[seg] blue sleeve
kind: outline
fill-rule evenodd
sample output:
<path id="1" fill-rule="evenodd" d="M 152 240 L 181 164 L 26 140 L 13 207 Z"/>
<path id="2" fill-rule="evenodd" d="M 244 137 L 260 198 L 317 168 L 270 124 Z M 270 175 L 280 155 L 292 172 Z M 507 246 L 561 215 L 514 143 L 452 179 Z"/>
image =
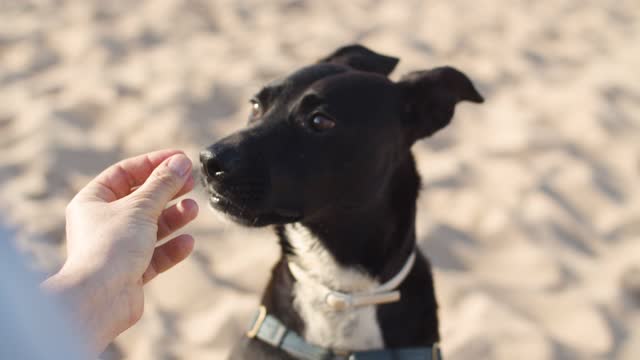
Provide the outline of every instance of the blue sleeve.
<path id="1" fill-rule="evenodd" d="M 12 245 L 11 232 L 0 224 L 0 359 L 24 359 L 43 360 L 72 359 L 87 359 L 86 355 L 81 357 L 81 350 L 86 342 L 79 336 L 80 332 L 74 330 L 69 319 L 51 299 L 46 297 L 40 290 L 36 274 L 28 271 L 23 259 Z"/>

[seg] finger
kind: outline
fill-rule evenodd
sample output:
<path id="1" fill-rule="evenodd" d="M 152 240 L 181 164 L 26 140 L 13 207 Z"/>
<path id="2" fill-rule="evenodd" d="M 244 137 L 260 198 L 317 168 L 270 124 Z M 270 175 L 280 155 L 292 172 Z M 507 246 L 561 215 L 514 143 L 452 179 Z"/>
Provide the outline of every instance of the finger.
<path id="1" fill-rule="evenodd" d="M 188 157 L 180 153 L 170 157 L 160 164 L 140 187 L 131 194 L 122 200 L 129 207 L 141 210 L 151 219 L 157 220 L 169 201 L 177 195 L 187 182 L 191 175 L 192 164 Z"/>
<path id="2" fill-rule="evenodd" d="M 178 236 L 166 243 L 156 248 L 153 255 L 149 266 L 144 273 L 142 279 L 145 284 L 154 278 L 159 274 L 169 269 L 177 264 L 187 258 L 194 248 L 194 240 L 192 236 L 187 234 L 183 234 Z"/>
<path id="3" fill-rule="evenodd" d="M 193 176 L 192 176 L 187 179 L 187 181 L 180 191 L 171 199 L 174 200 L 192 191 L 195 185 L 195 180 Z M 131 189 L 132 192 L 138 189 L 141 186 L 137 186 Z"/>
<path id="4" fill-rule="evenodd" d="M 198 205 L 193 199 L 183 199 L 178 203 L 164 210 L 161 215 L 158 221 L 158 228 L 157 239 L 160 240 L 166 237 L 195 219 L 198 213 Z"/>
<path id="5" fill-rule="evenodd" d="M 110 202 L 121 198 L 129 194 L 133 188 L 144 183 L 155 168 L 166 159 L 176 154 L 183 153 L 181 150 L 166 149 L 153 152 L 126 159 L 106 169 L 80 191 L 79 196 L 87 196 L 96 197 L 104 201 Z"/>
<path id="6" fill-rule="evenodd" d="M 189 176 L 186 183 L 174 197 L 172 200 L 188 193 L 194 188 L 195 184 L 195 180 L 193 176 Z"/>

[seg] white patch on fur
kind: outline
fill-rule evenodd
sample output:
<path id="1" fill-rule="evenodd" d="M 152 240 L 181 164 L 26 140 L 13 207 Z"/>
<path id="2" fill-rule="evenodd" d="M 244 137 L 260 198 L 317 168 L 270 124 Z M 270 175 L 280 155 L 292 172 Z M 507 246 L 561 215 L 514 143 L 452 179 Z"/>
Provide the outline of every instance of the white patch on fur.
<path id="1" fill-rule="evenodd" d="M 357 351 L 383 348 L 384 344 L 380 327 L 377 320 L 376 311 L 376 306 L 367 306 L 337 311 L 327 305 L 324 298 L 326 292 L 318 283 L 323 284 L 331 289 L 344 292 L 360 292 L 379 286 L 377 281 L 358 269 L 344 267 L 338 264 L 333 257 L 323 246 L 320 241 L 300 224 L 286 225 L 287 235 L 296 255 L 289 259 L 300 266 L 314 281 L 301 282 L 297 281 L 293 290 L 293 304 L 304 322 L 305 326 L 305 332 L 303 336 L 307 342 L 323 347 L 341 350 L 350 350 Z"/>

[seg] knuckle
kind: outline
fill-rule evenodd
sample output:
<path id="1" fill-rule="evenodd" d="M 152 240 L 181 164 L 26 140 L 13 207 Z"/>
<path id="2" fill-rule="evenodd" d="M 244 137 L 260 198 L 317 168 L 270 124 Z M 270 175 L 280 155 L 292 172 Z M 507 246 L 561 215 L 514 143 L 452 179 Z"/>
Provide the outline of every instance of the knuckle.
<path id="1" fill-rule="evenodd" d="M 135 209 L 144 208 L 147 206 L 148 200 L 148 196 L 147 194 L 142 192 L 143 191 L 136 191 L 129 195 L 127 202 L 127 207 L 130 209 Z"/>
<path id="2" fill-rule="evenodd" d="M 154 201 L 152 197 L 148 194 L 142 193 L 133 193 L 130 197 L 126 203 L 124 211 L 126 213 L 130 216 L 137 219 L 143 219 L 143 220 L 147 218 L 151 219 L 156 216 L 155 211 Z"/>
<path id="3" fill-rule="evenodd" d="M 151 195 L 143 193 L 140 193 L 133 196 L 131 196 L 128 202 L 129 211 L 136 213 L 144 213 L 142 214 L 148 213 L 150 209 L 154 208 L 154 201 Z"/>
<path id="4" fill-rule="evenodd" d="M 160 216 L 158 223 L 158 229 L 159 233 L 163 234 L 163 235 L 172 233 L 173 232 L 175 228 L 174 224 L 164 216 Z"/>
<path id="5" fill-rule="evenodd" d="M 166 171 L 156 171 L 152 173 L 152 181 L 163 187 L 172 188 L 177 186 L 178 184 L 178 179 L 174 176 Z"/>

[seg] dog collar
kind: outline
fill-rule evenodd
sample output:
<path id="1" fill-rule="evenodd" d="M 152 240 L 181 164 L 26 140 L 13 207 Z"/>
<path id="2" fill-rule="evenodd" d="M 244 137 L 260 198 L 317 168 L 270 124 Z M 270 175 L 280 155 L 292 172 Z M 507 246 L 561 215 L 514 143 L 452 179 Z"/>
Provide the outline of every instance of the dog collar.
<path id="1" fill-rule="evenodd" d="M 324 298 L 327 305 L 336 310 L 343 310 L 349 308 L 391 303 L 399 300 L 401 295 L 400 290 L 395 290 L 405 279 L 413 267 L 415 260 L 415 249 L 410 255 L 401 269 L 396 275 L 386 282 L 377 287 L 365 292 L 351 293 L 351 294 L 333 290 L 315 280 L 294 262 L 288 262 L 289 269 L 296 280 L 303 282 L 314 282 L 324 290 L 325 294 Z"/>
<path id="2" fill-rule="evenodd" d="M 338 351 L 324 348 L 308 343 L 298 334 L 290 330 L 284 325 L 274 316 L 267 314 L 265 306 L 260 306 L 259 310 L 249 330 L 246 335 L 250 338 L 254 338 L 259 340 L 276 348 L 281 349 L 297 359 L 304 360 L 418 360 L 442 360 L 441 353 L 437 342 L 430 347 L 416 347 L 349 352 L 350 351 Z"/>

